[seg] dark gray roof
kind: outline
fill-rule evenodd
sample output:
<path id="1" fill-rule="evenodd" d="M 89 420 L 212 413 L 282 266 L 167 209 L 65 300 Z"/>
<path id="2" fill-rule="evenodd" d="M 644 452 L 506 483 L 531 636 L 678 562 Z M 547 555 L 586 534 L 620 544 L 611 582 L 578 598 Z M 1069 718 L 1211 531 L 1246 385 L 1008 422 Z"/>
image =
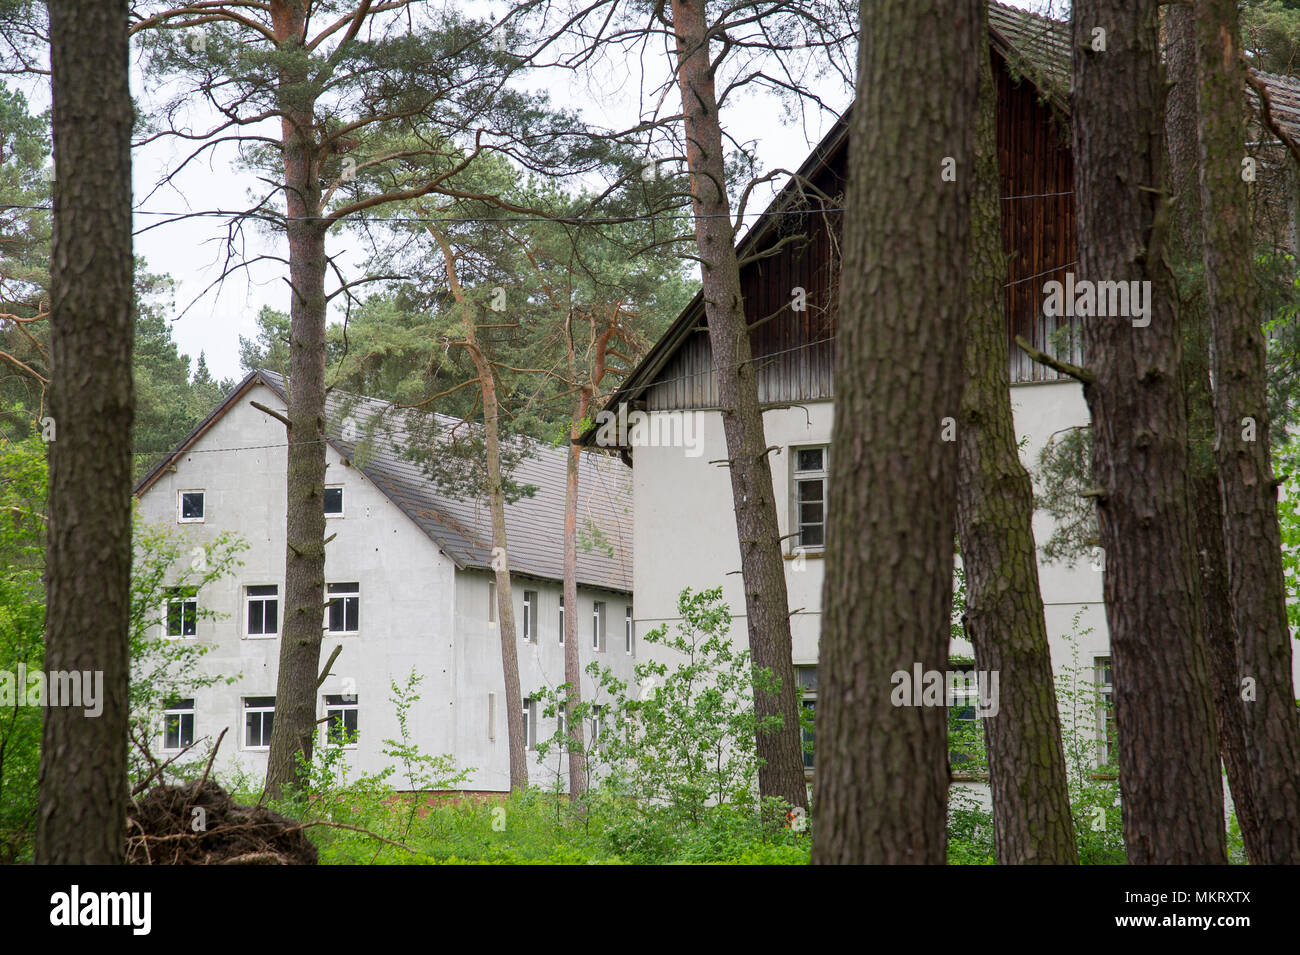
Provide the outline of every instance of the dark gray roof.
<path id="1" fill-rule="evenodd" d="M 326 408 L 330 444 L 382 492 L 461 568 L 491 569 L 491 517 L 486 497 L 461 500 L 436 488 L 416 463 L 406 459 L 402 448 L 409 435 L 406 414 L 372 398 L 331 391 Z M 582 585 L 631 592 L 632 508 L 630 470 L 614 457 L 585 451 L 580 458 L 578 520 L 578 581 Z M 512 573 L 555 581 L 563 579 L 563 536 L 566 466 L 565 451 L 528 439 L 527 452 L 510 476 L 518 483 L 537 487 L 535 495 L 506 506 L 508 552 Z M 137 485 L 136 494 L 142 492 L 254 384 L 263 383 L 285 401 L 285 380 L 277 373 L 263 370 L 250 373 L 205 421 Z M 439 424 L 448 427 L 462 422 L 439 415 Z M 354 420 L 355 433 L 348 426 L 348 417 Z"/>

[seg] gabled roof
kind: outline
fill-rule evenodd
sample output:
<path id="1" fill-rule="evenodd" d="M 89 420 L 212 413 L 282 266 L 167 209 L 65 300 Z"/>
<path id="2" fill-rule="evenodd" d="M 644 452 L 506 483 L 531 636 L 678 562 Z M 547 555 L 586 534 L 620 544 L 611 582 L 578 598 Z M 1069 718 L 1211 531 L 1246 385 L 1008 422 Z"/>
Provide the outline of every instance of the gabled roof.
<path id="1" fill-rule="evenodd" d="M 988 12 L 989 18 L 990 44 L 1003 57 L 1014 77 L 1022 77 L 1030 81 L 1048 102 L 1064 112 L 1068 112 L 1071 63 L 1070 25 L 1068 21 L 1056 20 L 1021 9 L 990 3 Z"/>
<path id="2" fill-rule="evenodd" d="M 391 409 L 388 402 L 331 391 L 326 404 L 328 445 L 359 470 L 460 568 L 491 570 L 491 520 L 486 498 L 461 500 L 436 488 L 416 463 L 407 459 L 402 450 L 409 435 L 405 413 Z M 627 469 L 606 454 L 583 453 L 580 460 L 578 526 L 578 583 L 588 586 L 630 592 L 632 535 L 631 476 Z M 563 579 L 563 531 L 566 473 L 565 451 L 528 439 L 528 452 L 510 476 L 518 483 L 537 487 L 535 495 L 506 506 L 507 539 L 512 573 L 555 581 Z M 247 375 L 211 414 L 139 482 L 134 493 L 141 496 L 219 420 L 227 411 L 260 384 L 286 401 L 285 380 L 277 373 L 260 369 Z M 349 418 L 355 423 L 357 440 L 343 439 Z M 460 420 L 439 416 L 439 424 L 449 427 Z M 358 455 L 358 444 L 364 439 L 366 448 Z M 585 551 L 581 541 L 593 541 Z"/>
<path id="3" fill-rule="evenodd" d="M 1046 102 L 1068 116 L 1071 67 L 1070 21 L 1053 19 L 1028 11 L 994 2 L 989 4 L 990 45 L 1002 58 L 1015 78 L 1023 78 L 1033 84 Z M 735 247 L 741 261 L 761 248 L 777 227 L 783 210 L 804 199 L 799 182 L 816 178 L 847 144 L 850 105 Z M 624 403 L 635 408 L 644 393 L 692 333 L 705 327 L 703 292 L 699 292 L 603 405 L 611 410 Z M 1300 79 L 1251 70 L 1269 91 L 1272 118 L 1293 138 L 1300 141 Z M 594 425 L 582 435 L 583 444 L 593 445 L 597 429 Z M 1258 111 L 1258 96 L 1253 89 L 1246 91 L 1251 108 Z"/>

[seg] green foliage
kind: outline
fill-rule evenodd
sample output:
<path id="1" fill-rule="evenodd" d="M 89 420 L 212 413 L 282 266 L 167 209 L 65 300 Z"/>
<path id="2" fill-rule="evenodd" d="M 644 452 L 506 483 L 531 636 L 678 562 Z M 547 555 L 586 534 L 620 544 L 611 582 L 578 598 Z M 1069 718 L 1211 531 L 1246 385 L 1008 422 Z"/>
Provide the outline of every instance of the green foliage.
<path id="1" fill-rule="evenodd" d="M 1078 641 L 1092 631 L 1079 628 L 1080 614 L 1076 614 L 1069 634 L 1065 638 L 1071 650 L 1071 660 L 1057 670 L 1056 692 L 1062 715 L 1062 740 L 1066 763 L 1069 796 L 1076 832 L 1076 839 L 1080 864 L 1125 864 L 1125 860 L 1114 743 L 1107 748 L 1107 761 L 1099 765 L 1099 736 L 1110 715 L 1110 704 L 1103 702 L 1093 666 L 1079 660 Z M 947 858 L 950 864 L 991 864 L 995 862 L 992 813 L 974 792 L 963 787 L 950 791 Z"/>
<path id="2" fill-rule="evenodd" d="M 136 512 L 133 518 L 129 636 L 131 664 L 130 701 L 133 732 L 142 740 L 154 740 L 162 730 L 162 712 L 171 699 L 193 697 L 199 689 L 236 683 L 239 674 L 219 676 L 204 672 L 200 662 L 215 646 L 200 639 L 176 639 L 167 637 L 168 590 L 175 587 L 197 595 L 197 624 L 225 616 L 204 605 L 204 592 L 243 566 L 239 556 L 249 545 L 233 533 L 223 532 L 198 547 L 190 537 L 165 524 L 145 524 Z M 137 778 L 144 770 L 143 755 L 133 748 L 131 772 Z"/>
<path id="3" fill-rule="evenodd" d="M 1278 496 L 1278 514 L 1282 548 L 1283 568 L 1287 598 L 1287 614 L 1293 637 L 1300 635 L 1300 494 L 1296 491 L 1300 480 L 1300 440 L 1290 437 L 1281 442 L 1275 442 L 1273 449 L 1273 465 L 1276 476 L 1285 481 Z"/>
<path id="4" fill-rule="evenodd" d="M 586 739 L 587 770 L 600 784 L 589 791 L 578 813 L 585 825 L 602 827 L 609 849 L 624 861 L 639 863 L 736 861 L 737 853 L 751 846 L 754 860 L 774 853 L 786 861 L 806 861 L 810 836 L 802 816 L 795 818 L 779 800 L 758 800 L 756 733 L 779 729 L 779 718 L 757 719 L 753 706 L 754 691 L 775 692 L 779 686 L 769 670 L 753 667 L 747 650 L 737 650 L 729 639 L 730 615 L 719 588 L 695 593 L 688 588 L 679 595 L 678 610 L 681 619 L 672 635 L 664 625 L 643 636 L 645 643 L 671 652 L 672 664 L 651 660 L 636 666 L 633 688 L 593 662 L 586 671 L 597 681 L 597 692 L 574 706 L 575 719 L 599 728 Z M 551 751 L 578 751 L 578 742 L 568 727 L 537 746 L 544 759 Z M 544 691 L 547 717 L 554 717 L 567 701 L 568 685 Z M 785 817 L 790 822 L 780 827 L 773 821 Z"/>
<path id="5" fill-rule="evenodd" d="M 224 533 L 200 548 L 170 528 L 145 524 L 134 517 L 129 632 L 132 671 L 129 690 L 133 736 L 147 745 L 161 732 L 161 711 L 170 698 L 192 696 L 197 689 L 235 680 L 202 673 L 198 663 L 212 647 L 196 639 L 169 639 L 158 632 L 165 632 L 167 588 L 180 587 L 199 595 L 198 621 L 219 616 L 202 604 L 203 589 L 232 573 L 246 544 Z M 0 668 L 15 670 L 20 662 L 30 671 L 43 667 L 45 598 L 43 580 L 48 472 L 45 445 L 34 435 L 18 443 L 0 438 L 0 605 Z M 21 861 L 30 857 L 35 829 L 42 717 L 40 707 L 19 706 L 0 710 L 0 861 Z M 133 748 L 131 767 L 133 779 L 145 772 L 145 758 Z"/>
<path id="6" fill-rule="evenodd" d="M 1106 748 L 1106 758 L 1101 762 L 1099 751 L 1101 734 L 1113 718 L 1113 705 L 1104 701 L 1094 667 L 1090 661 L 1080 661 L 1078 642 L 1092 632 L 1090 628 L 1079 629 L 1080 611 L 1074 616 L 1070 633 L 1064 636 L 1071 653 L 1070 662 L 1058 668 L 1057 696 L 1062 712 L 1062 740 L 1065 753 L 1069 791 L 1080 864 L 1125 864 L 1126 858 L 1123 844 L 1117 762 L 1117 744 L 1112 738 Z"/>
<path id="7" fill-rule="evenodd" d="M 1300 13 L 1292 0 L 1247 0 L 1241 11 L 1242 41 L 1254 68 L 1268 72 L 1294 75 L 1300 67 Z"/>
<path id="8" fill-rule="evenodd" d="M 1091 428 L 1084 426 L 1066 429 L 1051 436 L 1040 451 L 1038 465 L 1033 471 L 1036 487 L 1035 508 L 1044 511 L 1053 519 L 1051 536 L 1040 548 L 1042 560 L 1051 563 L 1062 561 L 1072 568 L 1082 556 L 1090 554 L 1100 541 L 1093 499 L 1080 496 L 1092 487 L 1091 468 Z"/>
<path id="9" fill-rule="evenodd" d="M 0 549 L 0 668 L 16 672 L 21 663 L 31 672 L 43 666 L 44 589 L 42 575 L 46 527 L 47 473 L 45 446 L 34 435 L 20 442 L 0 438 Z M 42 715 L 38 707 L 19 706 L 17 696 L 13 706 L 0 708 L 0 864 L 30 859 L 36 814 Z"/>
<path id="10" fill-rule="evenodd" d="M 137 260 L 135 281 L 137 317 L 133 356 L 133 377 L 136 393 L 136 412 L 133 426 L 134 474 L 138 480 L 218 405 L 226 393 L 233 389 L 235 382 L 213 380 L 207 368 L 205 356 L 201 353 L 192 376 L 189 356 L 181 353 L 173 339 L 167 313 L 171 311 L 175 284 L 170 277 L 154 275 L 147 271 L 143 260 Z"/>
<path id="11" fill-rule="evenodd" d="M 751 808 L 755 802 L 759 764 L 755 732 L 779 729 L 779 718 L 757 719 L 752 703 L 755 687 L 771 693 L 779 689 L 769 671 L 753 667 L 747 650 L 737 650 L 728 636 L 731 620 L 728 607 L 721 602 L 721 588 L 694 593 L 688 588 L 679 596 L 678 610 L 681 620 L 672 636 L 665 625 L 646 633 L 644 643 L 679 653 L 681 660 L 673 666 L 652 659 L 635 666 L 637 686 L 632 693 L 609 669 L 594 664 L 587 669 L 612 699 L 604 741 L 614 783 L 646 810 L 661 809 L 689 828 L 700 827 L 710 804 L 729 804 Z"/>
<path id="12" fill-rule="evenodd" d="M 48 311 L 48 258 L 52 221 L 49 206 L 52 192 L 48 176 L 51 141 L 48 113 L 32 114 L 24 96 L 0 79 L 0 312 L 18 319 L 32 319 Z M 36 379 L 7 361 L 0 362 L 0 435 L 18 439 L 28 433 L 29 419 L 43 417 L 42 388 Z M 43 322 L 32 324 L 0 317 L 0 349 L 38 372 L 45 372 Z"/>

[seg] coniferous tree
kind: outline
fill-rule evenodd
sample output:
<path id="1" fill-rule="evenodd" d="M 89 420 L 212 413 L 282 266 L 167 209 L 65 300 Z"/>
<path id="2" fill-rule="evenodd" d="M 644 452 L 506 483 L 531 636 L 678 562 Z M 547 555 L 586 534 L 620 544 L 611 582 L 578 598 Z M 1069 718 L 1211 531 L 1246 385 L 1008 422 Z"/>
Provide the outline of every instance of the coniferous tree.
<path id="1" fill-rule="evenodd" d="M 45 664 L 46 672 L 74 672 L 102 683 L 102 711 L 91 717 L 83 706 L 47 706 L 42 740 L 36 860 L 45 864 L 113 864 L 123 862 L 126 818 L 131 536 L 132 314 L 132 217 L 130 137 L 134 116 L 128 84 L 127 4 L 121 0 L 54 0 L 49 4 L 52 82 L 52 120 L 56 177 L 51 281 L 50 410 L 57 430 L 51 443 Z"/>
<path id="2" fill-rule="evenodd" d="M 896 674 L 910 687 L 914 667 L 943 674 L 947 667 L 953 580 L 957 466 L 957 444 L 943 438 L 961 413 L 963 330 L 967 311 L 969 208 L 975 175 L 973 145 L 982 54 L 980 0 L 900 0 L 864 8 L 861 26 L 857 99 L 851 119 L 840 318 L 836 348 L 835 454 L 831 463 L 821 651 L 813 862 L 944 864 L 948 785 L 947 716 L 942 702 L 901 696 Z"/>

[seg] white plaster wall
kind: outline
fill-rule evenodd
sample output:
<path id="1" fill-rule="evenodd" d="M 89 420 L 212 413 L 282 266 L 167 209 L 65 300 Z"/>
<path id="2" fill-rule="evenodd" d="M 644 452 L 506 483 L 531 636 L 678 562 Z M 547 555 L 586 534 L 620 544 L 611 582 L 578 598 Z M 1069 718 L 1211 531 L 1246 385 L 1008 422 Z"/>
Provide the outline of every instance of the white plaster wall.
<path id="1" fill-rule="evenodd" d="M 638 617 L 649 627 L 677 620 L 677 596 L 684 587 L 700 590 L 721 586 L 734 619 L 732 635 L 745 633 L 745 610 L 730 480 L 727 469 L 711 462 L 728 457 L 719 413 L 711 411 L 687 412 L 703 441 L 702 453 L 692 458 L 685 447 L 636 447 L 633 456 L 633 484 L 636 530 L 633 555 L 633 571 Z M 770 456 L 781 534 L 789 533 L 789 446 L 829 443 L 833 405 L 818 401 L 795 408 L 768 411 L 763 415 L 768 442 L 782 449 Z M 801 560 L 787 560 L 787 584 L 792 620 L 795 663 L 816 663 L 823 567 L 819 554 Z"/>
<path id="2" fill-rule="evenodd" d="M 487 790 L 509 789 L 509 759 L 499 622 L 488 622 L 489 574 L 468 571 L 458 574 L 456 626 L 456 687 L 455 706 L 460 724 L 459 747 L 476 771 L 467 788 Z M 556 688 L 564 683 L 564 647 L 559 641 L 560 583 L 512 576 L 512 593 L 517 637 L 516 644 L 522 697 L 537 696 L 544 687 Z M 640 649 L 634 635 L 632 655 L 625 651 L 625 612 L 632 599 L 628 594 L 581 587 L 578 592 L 578 637 L 582 670 L 581 692 L 584 700 L 606 702 L 594 694 L 595 682 L 584 670 L 593 660 L 614 672 L 620 680 L 633 684 L 633 669 Z M 529 750 L 529 780 L 534 784 L 553 788 L 558 778 L 562 789 L 567 790 L 567 764 L 554 749 L 544 762 L 534 747 Z M 522 620 L 525 590 L 538 593 L 537 641 L 524 643 Z M 606 602 L 606 635 L 604 651 L 592 650 L 593 603 Z M 544 702 L 536 706 L 538 721 L 535 738 L 540 743 L 556 731 L 556 718 L 543 718 Z M 497 714 L 494 721 L 489 721 L 489 693 Z M 586 741 L 590 742 L 589 727 L 584 727 Z M 488 734 L 494 722 L 494 739 Z"/>
<path id="3" fill-rule="evenodd" d="M 676 595 L 686 585 L 696 589 L 720 585 L 734 617 L 732 637 L 745 634 L 743 595 L 729 478 L 726 470 L 708 462 L 727 457 L 719 413 L 692 411 L 704 440 L 704 454 L 692 458 L 681 447 L 637 447 L 634 452 L 633 477 L 637 534 L 634 549 L 634 585 L 638 616 L 649 618 L 648 625 L 677 619 Z M 1085 671 L 1081 678 L 1090 681 L 1094 659 L 1109 654 L 1100 575 L 1086 559 L 1072 567 L 1040 564 L 1040 577 L 1054 668 L 1075 663 Z M 767 443 L 781 449 L 770 456 L 781 534 L 790 534 L 790 447 L 828 443 L 833 463 L 835 450 L 831 435 L 833 402 L 812 402 L 799 407 L 767 411 L 764 416 Z M 1058 430 L 1090 420 L 1080 387 L 1071 381 L 1013 387 L 1012 397 L 1017 437 L 1029 436 L 1021 458 L 1031 466 L 1048 437 Z M 815 555 L 786 564 L 795 664 L 816 663 L 824 562 Z M 1046 541 L 1051 520 L 1040 513 L 1035 518 L 1036 539 Z M 953 647 L 954 652 L 970 654 L 968 645 Z"/>
<path id="4" fill-rule="evenodd" d="M 703 454 L 690 458 L 683 447 L 636 447 L 633 464 L 636 529 L 633 565 L 637 612 L 650 625 L 677 619 L 676 595 L 684 586 L 700 589 L 720 585 L 733 615 L 732 637 L 745 634 L 743 597 L 730 484 L 726 470 L 711 462 L 728 456 L 718 411 L 687 412 L 704 440 Z M 1077 666 L 1082 681 L 1092 681 L 1095 659 L 1110 655 L 1100 572 L 1088 557 L 1071 566 L 1063 562 L 1038 566 L 1054 669 Z M 1090 421 L 1081 386 L 1073 380 L 1012 385 L 1011 396 L 1017 438 L 1028 438 L 1020 454 L 1031 472 L 1046 441 L 1055 433 Z M 770 456 L 781 534 L 790 533 L 789 447 L 829 443 L 833 459 L 832 402 L 813 402 L 794 408 L 767 411 L 764 416 L 767 443 L 782 449 Z M 792 619 L 794 663 L 816 663 L 824 562 L 812 556 L 803 562 L 787 561 L 787 582 Z M 1052 518 L 1041 512 L 1034 517 L 1035 539 L 1040 546 L 1050 535 Z M 1300 654 L 1292 654 L 1296 685 L 1300 688 Z M 954 647 L 954 652 L 971 653 L 968 645 Z"/>

